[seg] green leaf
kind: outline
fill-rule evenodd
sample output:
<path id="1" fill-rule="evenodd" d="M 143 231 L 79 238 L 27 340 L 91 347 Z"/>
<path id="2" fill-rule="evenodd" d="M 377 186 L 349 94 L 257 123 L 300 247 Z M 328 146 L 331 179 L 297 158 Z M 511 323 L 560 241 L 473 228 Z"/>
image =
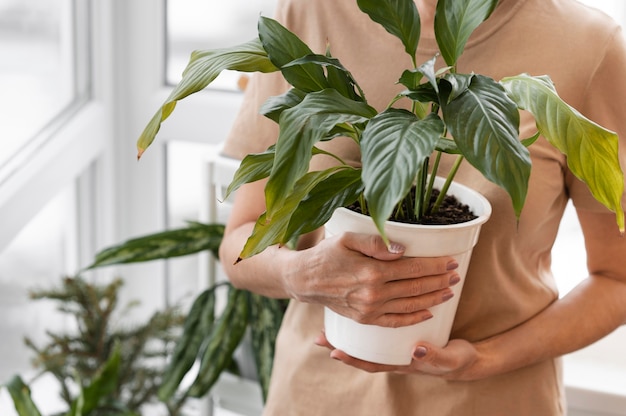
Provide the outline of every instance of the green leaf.
<path id="1" fill-rule="evenodd" d="M 283 241 L 290 241 L 298 236 L 313 231 L 327 222 L 337 208 L 346 206 L 356 201 L 363 191 L 363 185 L 361 181 L 361 170 L 348 167 L 338 170 L 314 185 L 306 197 L 298 206 L 292 215 Z"/>
<path id="2" fill-rule="evenodd" d="M 154 140 L 163 121 L 167 119 L 173 111 L 178 101 L 205 88 L 224 70 L 234 70 L 244 72 L 274 72 L 279 69 L 272 64 L 258 38 L 246 43 L 229 48 L 212 50 L 198 51 L 193 52 L 181 80 L 175 87 L 166 100 L 155 114 L 138 139 L 137 143 L 138 159 Z"/>
<path id="3" fill-rule="evenodd" d="M 305 92 L 310 92 L 317 91 L 330 87 L 321 67 L 317 65 L 309 63 L 295 66 L 288 66 L 289 63 L 297 59 L 313 54 L 312 50 L 293 33 L 287 29 L 274 19 L 264 17 L 260 17 L 258 27 L 259 37 L 272 63 L 281 70 L 283 77 L 294 87 Z"/>
<path id="4" fill-rule="evenodd" d="M 437 4 L 435 19 L 435 35 L 441 53 L 446 63 L 450 66 L 455 67 L 459 57 L 462 55 L 466 44 L 473 31 L 484 21 L 489 17 L 497 5 L 498 0 L 439 0 Z"/>
<path id="5" fill-rule="evenodd" d="M 382 25 L 386 31 L 400 39 L 405 49 L 414 62 L 420 35 L 421 25 L 418 11 L 413 0 L 357 0 L 358 5 L 361 10 L 369 15 L 370 19 Z"/>
<path id="6" fill-rule="evenodd" d="M 295 60 L 283 66 L 283 69 L 298 65 L 309 64 L 314 64 L 326 69 L 328 76 L 329 87 L 335 89 L 345 97 L 353 100 L 364 101 L 363 93 L 351 74 L 341 63 L 338 59 L 329 56 L 313 54 Z M 356 93 L 355 89 L 358 89 L 360 94 Z"/>
<path id="7" fill-rule="evenodd" d="M 206 335 L 211 331 L 215 318 L 216 291 L 217 285 L 204 291 L 195 299 L 185 320 L 183 331 L 177 342 L 170 361 L 164 372 L 162 382 L 158 391 L 158 396 L 161 401 L 167 402 L 172 398 L 184 377 L 192 367 L 200 353 L 202 344 Z"/>
<path id="8" fill-rule="evenodd" d="M 118 385 L 118 377 L 120 369 L 121 359 L 120 344 L 116 343 L 111 355 L 107 361 L 97 372 L 90 384 L 82 389 L 79 397 L 73 402 L 70 414 L 75 416 L 82 415 L 87 415 L 98 407 L 102 399 L 113 393 Z"/>
<path id="9" fill-rule="evenodd" d="M 270 175 L 274 161 L 275 155 L 275 147 L 271 146 L 268 150 L 262 153 L 254 154 L 249 154 L 244 158 L 236 171 L 232 180 L 228 187 L 224 198 L 226 199 L 241 186 L 245 184 L 250 183 L 266 178 Z"/>
<path id="10" fill-rule="evenodd" d="M 534 116 L 539 132 L 554 146 L 567 156 L 568 167 L 576 177 L 586 183 L 595 198 L 616 214 L 616 221 L 621 232 L 624 233 L 624 216 L 621 200 L 624 189 L 624 177 L 619 163 L 618 138 L 616 134 L 589 120 L 562 100 L 558 95 L 549 77 L 533 77 L 523 74 L 518 76 L 505 78 L 500 82 L 519 107 L 528 111 Z"/>
<path id="11" fill-rule="evenodd" d="M 361 143 L 362 149 L 362 178 L 365 188 L 365 196 L 369 208 L 370 214 L 383 238 L 388 242 L 384 233 L 384 222 L 388 219 L 397 203 L 408 193 L 418 172 L 422 166 L 424 159 L 430 156 L 444 130 L 444 125 L 437 115 L 432 113 L 422 120 L 418 119 L 413 113 L 404 110 L 388 109 L 371 120 L 364 132 Z"/>
<path id="12" fill-rule="evenodd" d="M 264 401 L 267 397 L 270 382 L 273 363 L 274 359 L 275 341 L 279 331 L 287 304 L 288 300 L 267 298 L 253 293 L 249 293 L 250 311 L 250 316 L 249 325 L 253 352 L 260 384 Z"/>
<path id="13" fill-rule="evenodd" d="M 280 119 L 280 132 L 277 140 L 274 165 L 265 189 L 265 196 L 267 207 L 267 219 L 271 221 L 293 188 L 294 184 L 308 171 L 313 146 L 332 132 L 335 126 L 345 123 L 363 123 L 376 114 L 376 110 L 365 103 L 347 99 L 333 89 L 328 89 L 319 92 L 311 93 L 297 106 L 283 112 Z"/>
<path id="14" fill-rule="evenodd" d="M 118 245 L 107 248 L 96 254 L 95 262 L 87 268 L 90 269 L 117 264 L 135 263 L 181 256 L 192 254 L 205 250 L 210 250 L 216 257 L 222 238 L 225 226 L 221 224 L 206 224 L 191 222 L 189 227 L 166 231 L 131 239 Z"/>
<path id="15" fill-rule="evenodd" d="M 249 321 L 249 305 L 245 291 L 230 286 L 227 302 L 222 313 L 217 319 L 205 339 L 205 343 L 197 376 L 188 390 L 188 395 L 192 397 L 201 397 L 207 393 L 217 380 L 222 371 L 230 365 L 235 350 L 242 340 Z"/>
<path id="16" fill-rule="evenodd" d="M 291 88 L 285 93 L 279 96 L 271 97 L 267 99 L 260 109 L 260 114 L 278 123 L 280 116 L 284 110 L 291 108 L 299 104 L 307 94 L 295 88 Z"/>
<path id="17" fill-rule="evenodd" d="M 35 404 L 32 400 L 29 386 L 25 384 L 19 376 L 15 376 L 5 385 L 9 392 L 13 401 L 14 406 L 19 416 L 42 416 Z"/>
<path id="18" fill-rule="evenodd" d="M 287 236 L 288 227 L 294 213 L 300 204 L 319 183 L 325 180 L 335 172 L 347 168 L 342 166 L 339 166 L 320 171 L 309 172 L 296 182 L 291 193 L 284 199 L 270 222 L 266 213 L 262 214 L 256 222 L 252 232 L 245 245 L 240 255 L 240 259 L 252 256 L 261 252 L 270 246 L 277 244 L 287 244 L 295 235 Z"/>
<path id="19" fill-rule="evenodd" d="M 449 100 L 445 95 L 450 93 L 452 86 L 445 81 L 441 83 L 443 117 L 450 132 L 463 156 L 489 180 L 501 186 L 511 196 L 515 213 L 519 217 L 526 197 L 531 166 L 530 156 L 528 151 L 519 140 L 519 112 L 515 103 L 508 98 L 502 86 L 488 77 L 475 75 L 466 91 L 453 100 Z"/>

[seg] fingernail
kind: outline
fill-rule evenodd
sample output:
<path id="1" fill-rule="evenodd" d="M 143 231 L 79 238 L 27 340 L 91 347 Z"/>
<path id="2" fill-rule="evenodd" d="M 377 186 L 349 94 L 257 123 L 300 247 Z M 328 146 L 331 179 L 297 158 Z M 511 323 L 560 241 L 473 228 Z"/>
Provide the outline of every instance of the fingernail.
<path id="1" fill-rule="evenodd" d="M 396 243 L 392 243 L 394 242 L 390 243 L 388 247 L 388 251 L 393 254 L 400 254 L 404 252 L 405 251 L 405 247 L 403 245 Z"/>
<path id="2" fill-rule="evenodd" d="M 461 280 L 460 276 L 456 273 L 450 277 L 449 283 L 451 286 L 456 284 L 460 282 Z"/>
<path id="3" fill-rule="evenodd" d="M 450 271 L 457 269 L 459 265 L 458 262 L 457 262 L 453 260 L 447 264 L 447 270 Z"/>
<path id="4" fill-rule="evenodd" d="M 429 320 L 429 319 L 433 318 L 433 317 L 432 313 L 429 312 L 422 317 L 422 322 L 425 321 Z"/>
<path id="5" fill-rule="evenodd" d="M 420 346 L 419 346 L 414 350 L 413 354 L 413 357 L 419 359 L 425 357 L 428 351 L 426 347 Z"/>
<path id="6" fill-rule="evenodd" d="M 442 298 L 444 302 L 450 299 L 454 296 L 454 293 L 450 290 L 448 290 L 443 293 Z"/>

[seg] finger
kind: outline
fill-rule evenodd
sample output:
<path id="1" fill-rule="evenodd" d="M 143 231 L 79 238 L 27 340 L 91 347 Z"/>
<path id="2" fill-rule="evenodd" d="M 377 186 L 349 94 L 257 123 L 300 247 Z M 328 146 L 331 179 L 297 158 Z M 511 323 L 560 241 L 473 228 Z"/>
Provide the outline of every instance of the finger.
<path id="1" fill-rule="evenodd" d="M 448 288 L 418 296 L 393 299 L 386 302 L 380 309 L 383 315 L 410 315 L 420 311 L 426 310 L 432 307 L 448 301 L 454 297 L 454 292 L 449 288 Z"/>
<path id="2" fill-rule="evenodd" d="M 442 348 L 426 343 L 420 343 L 415 346 L 412 353 L 414 363 L 421 369 L 428 369 L 427 372 L 434 374 L 444 374 L 461 370 L 471 364 L 475 358 L 475 350 L 467 347 L 470 345 L 466 341 L 460 340 L 451 340 L 446 347 Z"/>
<path id="3" fill-rule="evenodd" d="M 421 278 L 395 280 L 385 283 L 385 289 L 391 299 L 397 299 L 401 298 L 414 297 L 446 289 L 456 285 L 461 281 L 460 275 L 455 272 L 449 272 L 442 275 L 419 277 Z"/>
<path id="4" fill-rule="evenodd" d="M 339 238 L 340 243 L 350 250 L 359 252 L 367 256 L 380 260 L 395 260 L 399 259 L 403 256 L 405 249 L 403 246 L 397 243 L 391 243 L 388 248 L 379 235 L 370 235 L 347 232 L 342 234 Z M 396 279 L 401 279 L 433 275 L 440 275 L 454 270 L 458 268 L 458 262 L 452 257 L 446 256 L 433 258 L 423 257 L 404 258 L 398 265 L 394 265 L 394 269 L 391 275 Z"/>
<path id="5" fill-rule="evenodd" d="M 405 249 L 402 245 L 395 243 L 391 243 L 388 247 L 379 235 L 371 235 L 348 232 L 344 232 L 340 238 L 340 242 L 347 248 L 354 251 L 357 251 L 367 256 L 382 260 L 393 260 L 401 258 L 403 256 Z"/>

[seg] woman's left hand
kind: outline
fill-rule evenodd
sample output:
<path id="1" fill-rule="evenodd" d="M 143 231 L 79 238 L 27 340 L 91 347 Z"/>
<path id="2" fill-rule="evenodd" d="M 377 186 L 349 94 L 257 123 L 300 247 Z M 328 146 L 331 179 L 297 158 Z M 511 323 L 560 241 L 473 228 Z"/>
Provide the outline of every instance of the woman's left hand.
<path id="1" fill-rule="evenodd" d="M 361 360 L 348 355 L 344 352 L 333 347 L 323 333 L 314 341 L 318 345 L 331 349 L 330 357 L 351 366 L 371 373 L 382 372 L 416 373 L 427 374 L 441 377 L 448 380 L 465 381 L 474 380 L 480 378 L 476 370 L 479 359 L 479 353 L 475 346 L 467 341 L 459 339 L 452 339 L 443 349 L 427 343 L 418 343 L 413 350 L 411 363 L 407 366 L 400 366 L 379 364 Z"/>

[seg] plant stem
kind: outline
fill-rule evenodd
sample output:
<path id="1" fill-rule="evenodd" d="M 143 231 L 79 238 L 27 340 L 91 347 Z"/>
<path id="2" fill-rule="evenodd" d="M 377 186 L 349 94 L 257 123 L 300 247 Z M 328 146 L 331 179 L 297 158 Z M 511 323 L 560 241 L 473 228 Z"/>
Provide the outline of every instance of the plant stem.
<path id="1" fill-rule="evenodd" d="M 429 209 L 432 192 L 434 185 L 435 178 L 438 170 L 442 155 L 442 151 L 438 151 L 431 171 L 429 180 L 428 184 L 424 198 L 423 212 L 421 213 L 425 214 L 429 213 Z"/>
<path id="2" fill-rule="evenodd" d="M 439 209 L 457 172 L 464 158 L 462 155 L 459 155 L 456 160 L 451 170 L 448 175 L 444 184 L 433 207 L 432 212 L 436 213 Z"/>
<path id="3" fill-rule="evenodd" d="M 415 219 L 419 222 L 425 210 L 423 206 L 427 205 L 429 200 L 425 198 L 426 189 L 426 185 L 428 174 L 429 158 L 427 157 L 424 161 L 422 166 L 417 175 L 416 182 L 416 188 L 414 206 L 414 213 Z"/>

